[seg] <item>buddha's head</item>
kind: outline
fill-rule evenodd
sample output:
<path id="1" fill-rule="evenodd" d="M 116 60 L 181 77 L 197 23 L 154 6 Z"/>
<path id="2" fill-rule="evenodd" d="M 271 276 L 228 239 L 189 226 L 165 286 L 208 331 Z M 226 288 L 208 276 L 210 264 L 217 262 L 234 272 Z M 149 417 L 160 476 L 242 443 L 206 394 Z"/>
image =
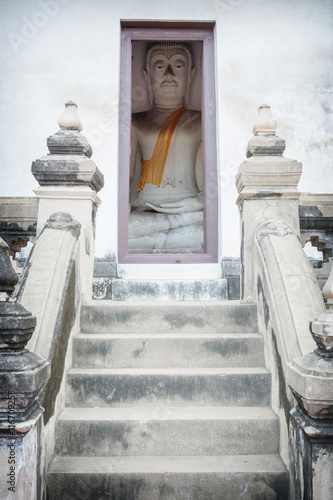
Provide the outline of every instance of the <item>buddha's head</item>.
<path id="1" fill-rule="evenodd" d="M 150 105 L 154 102 L 156 106 L 169 107 L 181 106 L 183 102 L 188 103 L 190 93 L 191 85 L 195 70 L 192 66 L 192 57 L 189 48 L 184 44 L 177 42 L 163 42 L 153 44 L 149 49 L 146 56 L 146 69 L 144 72 L 148 88 L 149 100 Z"/>

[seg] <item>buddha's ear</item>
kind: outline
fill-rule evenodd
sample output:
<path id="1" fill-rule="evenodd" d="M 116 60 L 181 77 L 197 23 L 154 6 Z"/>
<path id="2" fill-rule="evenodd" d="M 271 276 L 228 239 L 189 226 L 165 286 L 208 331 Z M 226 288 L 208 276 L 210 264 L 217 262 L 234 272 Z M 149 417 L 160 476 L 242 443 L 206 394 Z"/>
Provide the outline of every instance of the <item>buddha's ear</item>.
<path id="1" fill-rule="evenodd" d="M 150 81 L 150 74 L 145 70 L 143 70 L 143 72 L 145 80 L 147 86 L 148 94 L 149 105 L 151 106 L 153 103 L 153 94 Z"/>
<path id="2" fill-rule="evenodd" d="M 189 103 L 190 95 L 191 88 L 195 72 L 196 68 L 193 68 L 189 71 L 188 76 L 187 86 L 184 98 L 185 103 L 187 104 Z"/>

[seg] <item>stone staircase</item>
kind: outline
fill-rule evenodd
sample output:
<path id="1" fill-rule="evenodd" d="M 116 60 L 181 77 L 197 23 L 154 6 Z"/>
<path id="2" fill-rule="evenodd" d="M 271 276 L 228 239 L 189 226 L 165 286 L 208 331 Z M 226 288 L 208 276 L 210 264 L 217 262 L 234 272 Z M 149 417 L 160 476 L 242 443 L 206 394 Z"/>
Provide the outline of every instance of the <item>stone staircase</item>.
<path id="1" fill-rule="evenodd" d="M 264 367 L 263 339 L 256 331 L 256 310 L 254 305 L 243 305 L 238 302 L 120 302 L 96 301 L 82 307 L 81 332 L 73 341 L 73 368 L 68 372 L 66 406 L 56 424 L 55 455 L 48 472 L 48 500 L 204 500 L 273 499 L 287 500 L 289 496 L 289 480 L 287 471 L 279 456 L 279 426 L 277 417 L 270 408 L 270 372 Z"/>

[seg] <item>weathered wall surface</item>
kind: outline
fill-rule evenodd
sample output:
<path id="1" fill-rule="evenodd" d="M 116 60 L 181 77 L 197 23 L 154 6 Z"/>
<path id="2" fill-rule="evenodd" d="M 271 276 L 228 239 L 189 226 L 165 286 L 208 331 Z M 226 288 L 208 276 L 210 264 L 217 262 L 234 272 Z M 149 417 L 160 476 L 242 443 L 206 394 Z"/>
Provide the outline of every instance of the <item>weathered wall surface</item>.
<path id="1" fill-rule="evenodd" d="M 30 196 L 37 184 L 30 172 L 31 162 L 46 152 L 46 138 L 57 130 L 57 122 L 65 102 L 71 99 L 78 104 L 81 119 L 94 151 L 94 160 L 105 176 L 105 186 L 100 195 L 103 203 L 99 211 L 97 227 L 97 255 L 102 256 L 116 251 L 117 203 L 118 112 L 120 50 L 120 19 L 216 20 L 215 32 L 219 181 L 221 192 L 222 252 L 224 256 L 239 256 L 239 223 L 234 177 L 242 160 L 258 108 L 264 102 L 270 104 L 278 124 L 277 135 L 287 140 L 286 156 L 303 162 L 303 174 L 299 188 L 303 191 L 328 192 L 333 188 L 331 156 L 332 150 L 332 90 L 333 0 L 184 0 L 154 0 L 126 0 L 119 2 L 112 0 L 0 0 L 0 46 L 2 77 L 0 82 L 1 162 L 0 196 Z"/>

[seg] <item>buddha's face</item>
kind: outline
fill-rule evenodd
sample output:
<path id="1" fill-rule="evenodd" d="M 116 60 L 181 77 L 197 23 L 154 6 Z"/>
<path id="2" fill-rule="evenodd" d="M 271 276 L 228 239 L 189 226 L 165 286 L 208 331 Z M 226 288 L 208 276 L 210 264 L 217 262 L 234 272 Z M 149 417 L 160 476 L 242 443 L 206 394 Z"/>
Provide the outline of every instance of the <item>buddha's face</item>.
<path id="1" fill-rule="evenodd" d="M 154 97 L 155 105 L 174 106 L 181 105 L 186 92 L 187 87 L 189 83 L 189 59 L 186 50 L 179 48 L 157 48 L 151 51 L 149 62 L 149 67 L 150 83 L 152 91 Z"/>

